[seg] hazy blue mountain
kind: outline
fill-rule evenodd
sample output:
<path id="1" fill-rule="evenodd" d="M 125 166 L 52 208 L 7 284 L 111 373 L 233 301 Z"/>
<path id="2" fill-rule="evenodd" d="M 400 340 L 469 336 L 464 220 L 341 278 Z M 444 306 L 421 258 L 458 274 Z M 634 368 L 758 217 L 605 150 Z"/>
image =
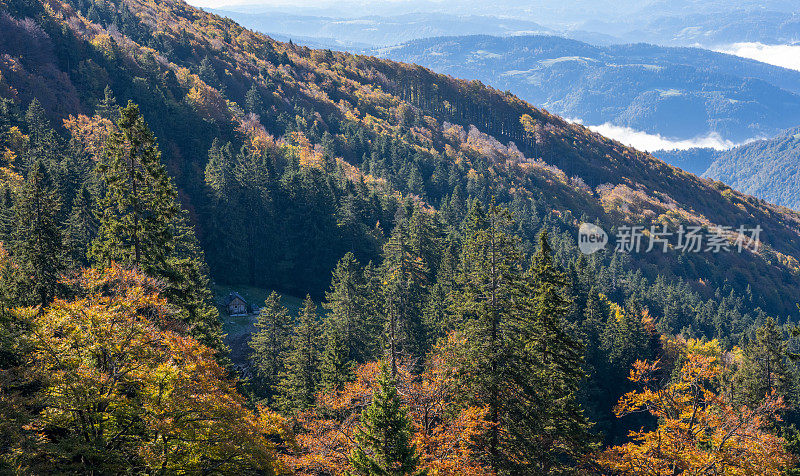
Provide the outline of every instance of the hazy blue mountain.
<path id="1" fill-rule="evenodd" d="M 652 155 L 664 161 L 691 173 L 702 176 L 714 160 L 719 151 L 711 148 L 692 148 L 684 150 L 675 149 L 671 150 L 660 150 L 651 152 Z"/>
<path id="2" fill-rule="evenodd" d="M 713 161 L 708 169 L 703 175 L 723 182 L 738 190 L 777 204 L 800 209 L 800 128 L 795 128 L 775 138 L 757 141 L 725 151 L 715 152 Z"/>
<path id="3" fill-rule="evenodd" d="M 528 101 L 568 118 L 579 118 L 589 124 L 609 123 L 671 138 L 688 139 L 714 132 L 726 140 L 739 142 L 756 137 L 769 137 L 800 123 L 800 73 L 747 59 L 696 48 L 669 48 L 642 44 L 598 46 L 553 36 L 517 36 L 513 37 L 462 36 L 416 40 L 403 45 L 379 50 L 380 55 L 400 61 L 416 63 L 460 78 L 476 79 L 502 90 L 508 90 Z"/>
<path id="4" fill-rule="evenodd" d="M 800 42 L 800 12 L 731 10 L 712 14 L 701 14 L 673 15 L 657 17 L 623 33 L 617 31 L 617 35 L 629 41 L 644 41 L 664 45 L 699 45 L 712 47 L 740 42 L 756 42 L 768 44 L 788 44 Z"/>
<path id="5" fill-rule="evenodd" d="M 505 2 L 488 9 L 486 3 L 475 0 L 463 0 L 454 2 L 420 1 L 411 0 L 406 2 L 351 0 L 323 0 L 317 2 L 287 6 L 261 4 L 230 6 L 215 11 L 262 32 L 318 38 L 352 49 L 357 43 L 384 46 L 432 36 L 480 34 L 502 35 L 517 32 L 548 32 L 596 44 L 644 42 L 662 45 L 718 47 L 738 42 L 758 42 L 768 44 L 786 44 L 800 42 L 800 8 L 796 1 L 738 1 L 732 6 L 730 1 L 590 0 L 574 0 L 559 2 L 544 0 Z"/>
<path id="6" fill-rule="evenodd" d="M 326 44 L 349 50 L 361 50 L 369 47 L 395 45 L 416 39 L 439 36 L 471 34 L 492 34 L 496 35 L 517 34 L 552 34 L 553 30 L 531 21 L 472 15 L 468 16 L 438 13 L 415 13 L 392 16 L 360 16 L 352 18 L 301 15 L 278 12 L 248 13 L 236 11 L 211 9 L 215 13 L 226 16 L 249 28 L 269 34 L 277 38 L 284 36 L 312 45 Z M 593 41 L 606 42 L 611 38 L 605 35 L 576 31 L 574 34 Z"/>

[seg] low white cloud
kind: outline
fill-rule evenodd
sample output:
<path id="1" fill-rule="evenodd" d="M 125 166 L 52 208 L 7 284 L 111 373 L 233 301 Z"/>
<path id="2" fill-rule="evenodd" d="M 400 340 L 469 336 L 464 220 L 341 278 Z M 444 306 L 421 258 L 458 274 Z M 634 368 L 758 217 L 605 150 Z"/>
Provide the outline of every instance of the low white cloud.
<path id="1" fill-rule="evenodd" d="M 607 123 L 600 125 L 587 125 L 588 129 L 642 151 L 669 150 L 677 149 L 682 150 L 694 148 L 712 148 L 718 150 L 728 149 L 740 145 L 728 140 L 723 139 L 719 134 L 715 132 L 689 139 L 670 139 L 658 134 L 652 134 L 627 127 Z M 567 119 L 573 122 L 583 124 L 580 119 Z"/>
<path id="2" fill-rule="evenodd" d="M 800 45 L 770 45 L 754 42 L 746 42 L 744 43 L 735 43 L 722 48 L 718 48 L 717 51 L 755 60 L 765 63 L 800 71 Z"/>

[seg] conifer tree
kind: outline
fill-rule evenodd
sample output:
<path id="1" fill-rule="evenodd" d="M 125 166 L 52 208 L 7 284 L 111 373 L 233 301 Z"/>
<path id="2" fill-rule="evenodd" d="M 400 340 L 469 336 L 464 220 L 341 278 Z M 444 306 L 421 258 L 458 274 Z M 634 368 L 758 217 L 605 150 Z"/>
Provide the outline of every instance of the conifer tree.
<path id="1" fill-rule="evenodd" d="M 255 82 L 254 82 L 250 89 L 249 89 L 245 95 L 245 107 L 247 112 L 255 114 L 261 116 L 263 113 L 263 100 Z"/>
<path id="2" fill-rule="evenodd" d="M 537 394 L 531 401 L 536 407 L 526 409 L 526 415 L 532 410 L 537 413 L 532 425 L 527 425 L 518 441 L 527 451 L 530 467 L 537 474 L 562 474 L 572 468 L 583 456 L 592 450 L 592 443 L 589 433 L 589 425 L 576 398 L 581 383 L 585 378 L 582 367 L 584 350 L 582 344 L 564 329 L 564 320 L 571 310 L 571 303 L 568 297 L 568 277 L 554 262 L 546 231 L 540 234 L 538 248 L 533 257 L 529 275 L 535 320 L 530 324 L 529 339 L 525 349 L 533 354 L 532 358 L 537 365 L 532 367 L 529 375 L 532 386 Z"/>
<path id="3" fill-rule="evenodd" d="M 329 390 L 339 389 L 343 387 L 345 383 L 352 381 L 354 376 L 355 362 L 350 359 L 350 354 L 344 329 L 332 322 L 328 322 L 329 317 L 325 324 L 324 333 L 324 349 L 322 354 L 320 367 L 321 375 L 320 379 L 322 387 Z"/>
<path id="4" fill-rule="evenodd" d="M 519 307 L 524 304 L 523 293 L 525 289 L 520 255 L 515 238 L 507 233 L 512 223 L 508 211 L 492 204 L 487 211 L 476 200 L 469 213 L 465 239 L 463 245 L 461 267 L 457 280 L 458 290 L 453 300 L 454 312 L 464 323 L 464 343 L 463 356 L 458 363 L 460 374 L 464 376 L 463 391 L 479 404 L 488 406 L 487 418 L 490 424 L 483 444 L 485 462 L 496 474 L 508 469 L 512 460 L 504 451 L 507 447 L 504 437 L 508 426 L 515 423 L 508 418 L 513 402 L 508 399 L 520 380 L 528 381 L 522 374 L 529 372 L 530 368 L 519 368 L 525 364 L 513 358 L 511 341 L 516 338 L 515 319 L 526 310 Z"/>
<path id="5" fill-rule="evenodd" d="M 796 379 L 787 357 L 787 344 L 780 329 L 772 318 L 768 317 L 762 326 L 755 331 L 755 339 L 746 346 L 744 351 L 742 365 L 736 377 L 737 383 L 736 387 L 740 390 L 742 403 L 750 406 L 754 406 L 761 402 L 766 396 L 774 391 L 778 395 L 784 398 L 790 406 L 797 401 Z"/>
<path id="6" fill-rule="evenodd" d="M 17 264 L 22 268 L 23 275 L 31 281 L 23 284 L 32 294 L 29 298 L 44 308 L 55 296 L 61 273 L 65 268 L 62 229 L 57 217 L 60 210 L 61 204 L 50 177 L 41 161 L 35 161 L 14 203 L 14 215 L 16 224 L 12 232 L 12 253 Z"/>
<path id="7" fill-rule="evenodd" d="M 331 317 L 345 332 L 350 360 L 360 363 L 365 362 L 374 357 L 377 328 L 378 324 L 374 322 L 374 318 L 368 314 L 366 306 L 366 285 L 364 281 L 363 272 L 353 254 L 349 251 L 339 262 L 333 272 L 330 290 L 326 294 L 326 302 L 325 306 Z"/>
<path id="8" fill-rule="evenodd" d="M 285 363 L 285 371 L 280 385 L 281 389 L 281 405 L 284 409 L 298 411 L 306 409 L 314 403 L 315 395 L 320 383 L 320 372 L 319 368 L 320 358 L 319 339 L 321 334 L 319 325 L 316 305 L 309 295 L 307 295 L 291 340 Z"/>
<path id="9" fill-rule="evenodd" d="M 433 281 L 437 274 L 440 260 L 442 259 L 443 237 L 442 225 L 437 215 L 428 212 L 417 206 L 414 209 L 408 222 L 409 236 L 410 244 L 411 248 L 417 256 L 421 257 L 427 268 L 428 273 L 427 277 L 428 281 Z"/>
<path id="10" fill-rule="evenodd" d="M 108 84 L 104 89 L 104 97 L 99 101 L 94 114 L 114 122 L 119 116 L 120 109 L 117 103 L 112 90 Z"/>
<path id="11" fill-rule="evenodd" d="M 13 234 L 16 227 L 14 204 L 14 198 L 15 192 L 12 187 L 5 186 L 0 191 L 0 241 L 10 244 L 13 239 Z"/>
<path id="12" fill-rule="evenodd" d="M 50 173 L 59 160 L 58 152 L 62 149 L 58 137 L 41 104 L 37 99 L 33 99 L 29 105 L 25 113 L 25 122 L 28 129 L 29 143 L 29 147 L 25 156 L 25 160 L 20 164 L 22 171 L 29 172 L 36 162 L 42 162 Z"/>
<path id="13" fill-rule="evenodd" d="M 264 305 L 261 309 L 255 326 L 259 330 L 253 335 L 249 344 L 253 352 L 251 359 L 256 375 L 256 383 L 259 393 L 270 401 L 277 394 L 279 379 L 285 368 L 284 364 L 289 347 L 292 325 L 292 319 L 287 311 L 280 301 L 280 297 L 276 292 L 272 292 L 265 301 Z"/>
<path id="14" fill-rule="evenodd" d="M 385 301 L 387 350 L 393 375 L 396 374 L 398 363 L 403 360 L 420 359 L 425 353 L 425 333 L 422 324 L 422 314 L 427 283 L 427 267 L 423 260 L 412 247 L 408 231 L 408 224 L 401 208 L 400 216 L 389 240 L 384 247 L 384 260 L 382 268 Z"/>
<path id="15" fill-rule="evenodd" d="M 198 70 L 198 76 L 208 85 L 215 88 L 219 89 L 221 85 L 220 81 L 214 66 L 207 55 L 200 63 Z"/>
<path id="16" fill-rule="evenodd" d="M 326 345 L 322 363 L 323 379 L 327 385 L 337 386 L 349 380 L 354 365 L 366 362 L 375 357 L 379 330 L 379 324 L 375 315 L 368 312 L 366 291 L 367 287 L 360 266 L 352 253 L 348 252 L 339 262 L 333 272 L 330 290 L 326 294 L 325 309 L 329 311 L 325 323 Z"/>
<path id="17" fill-rule="evenodd" d="M 187 211 L 179 209 L 179 215 L 171 222 L 172 251 L 159 275 L 167 281 L 162 295 L 178 308 L 177 317 L 190 324 L 189 331 L 195 339 L 217 351 L 217 357 L 220 364 L 227 365 L 227 349 L 223 346 L 219 312 L 214 302 L 210 287 L 210 281 L 204 253 L 191 225 Z"/>
<path id="18" fill-rule="evenodd" d="M 96 206 L 94 198 L 88 188 L 84 185 L 79 190 L 77 194 L 73 200 L 72 207 L 67 220 L 66 233 L 66 247 L 72 264 L 74 267 L 87 265 L 87 249 L 95 237 L 97 232 L 98 226 L 96 215 Z"/>
<path id="19" fill-rule="evenodd" d="M 561 321 L 571 307 L 566 295 L 566 276 L 553 264 L 545 234 L 530 271 L 524 273 L 517 238 L 508 232 L 513 228 L 513 221 L 507 209 L 492 205 L 485 210 L 477 200 L 470 211 L 453 305 L 454 312 L 463 323 L 463 344 L 457 364 L 465 397 L 487 407 L 489 426 L 482 442 L 484 462 L 497 474 L 560 474 L 570 471 L 581 451 L 590 449 L 586 423 L 575 396 L 581 376 L 581 345 L 562 329 Z"/>
<path id="20" fill-rule="evenodd" d="M 160 155 L 155 138 L 140 115 L 138 106 L 130 102 L 121 111 L 116 130 L 110 135 L 105 146 L 106 157 L 98 166 L 98 171 L 104 180 L 107 190 L 101 202 L 102 211 L 98 235 L 91 247 L 91 256 L 95 262 L 104 265 L 114 261 L 126 265 L 140 267 L 146 272 L 150 273 L 164 266 L 166 259 L 174 245 L 170 224 L 177 215 L 178 209 L 175 203 L 176 192 L 160 160 Z"/>
<path id="21" fill-rule="evenodd" d="M 381 372 L 371 404 L 361 414 L 361 426 L 357 431 L 355 437 L 356 445 L 348 458 L 353 471 L 348 474 L 352 476 L 399 476 L 422 475 L 427 473 L 418 469 L 420 459 L 412 439 L 411 425 L 408 416 L 408 410 L 404 407 L 398 394 L 395 381 L 391 375 L 385 362 L 381 367 Z"/>

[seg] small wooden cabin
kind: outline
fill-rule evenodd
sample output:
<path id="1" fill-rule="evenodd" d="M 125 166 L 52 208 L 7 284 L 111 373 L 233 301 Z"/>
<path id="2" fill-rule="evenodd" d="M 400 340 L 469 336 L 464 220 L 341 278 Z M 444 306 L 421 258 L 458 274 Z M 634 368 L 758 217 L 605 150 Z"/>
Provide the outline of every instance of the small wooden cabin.
<path id="1" fill-rule="evenodd" d="M 246 301 L 239 293 L 235 292 L 231 292 L 226 298 L 224 303 L 228 313 L 231 316 L 239 316 L 246 315 L 248 311 L 248 305 Z"/>

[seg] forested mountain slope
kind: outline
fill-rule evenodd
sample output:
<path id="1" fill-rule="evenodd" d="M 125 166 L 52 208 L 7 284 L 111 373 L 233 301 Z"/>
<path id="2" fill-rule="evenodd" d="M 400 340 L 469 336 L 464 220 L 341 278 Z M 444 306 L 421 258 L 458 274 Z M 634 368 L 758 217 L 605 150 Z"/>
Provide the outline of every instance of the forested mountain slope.
<path id="1" fill-rule="evenodd" d="M 135 101 L 158 138 L 167 167 L 177 183 L 182 203 L 191 213 L 215 280 L 251 282 L 298 292 L 323 290 L 333 264 L 350 248 L 363 260 L 374 258 L 393 223 L 396 207 L 386 199 L 396 194 L 411 195 L 452 217 L 465 216 L 467 197 L 515 205 L 528 241 L 542 223 L 556 223 L 571 234 L 579 219 L 595 221 L 608 229 L 625 224 L 688 223 L 731 226 L 762 226 L 764 247 L 758 254 L 631 255 L 632 265 L 649 277 L 683 278 L 705 297 L 724 287 L 745 296 L 750 285 L 753 305 L 778 314 L 792 313 L 798 281 L 799 219 L 796 213 L 732 191 L 726 186 L 687 174 L 646 154 L 632 150 L 478 82 L 460 81 L 417 66 L 277 42 L 179 2 L 126 1 L 118 3 L 8 1 L 4 3 L 0 91 L 21 109 L 37 97 L 55 124 L 71 115 L 92 113 L 108 84 L 119 102 Z M 74 137 L 92 136 L 85 129 L 72 125 Z"/>
<path id="2" fill-rule="evenodd" d="M 795 321 L 800 215 L 697 177 L 476 82 L 460 81 L 416 66 L 280 43 L 176 1 L 85 1 L 3 0 L 0 27 L 0 381 L 0 473 L 188 473 L 321 475 L 419 469 L 441 475 L 598 474 L 629 466 L 628 459 L 645 457 L 661 466 L 703 468 L 708 457 L 752 475 L 764 467 L 774 474 L 793 463 L 788 424 L 798 421 L 795 366 L 786 353 L 799 344 L 787 335 Z M 576 245 L 577 227 L 590 220 L 613 234 L 624 226 L 729 226 L 762 227 L 758 251 L 739 233 L 721 237 L 729 252 L 646 251 L 647 236 L 639 252 L 580 254 Z M 249 285 L 306 297 L 296 317 L 272 291 L 256 313 L 255 331 L 236 340 L 233 353 L 223 345 L 220 314 L 210 294 L 209 275 L 221 289 Z M 687 415 L 701 394 L 700 433 L 663 440 L 683 447 L 679 454 L 639 451 L 670 431 L 659 429 L 639 443 L 630 430 L 686 427 L 671 415 Z M 680 403 L 668 411 L 647 402 L 654 392 L 635 390 L 656 376 Z M 736 440 L 722 447 L 708 446 L 708 438 L 730 438 L 732 425 Z M 634 414 L 614 414 L 621 397 Z M 780 434 L 772 424 L 778 412 L 787 419 Z"/>
<path id="3" fill-rule="evenodd" d="M 715 153 L 713 161 L 703 175 L 724 182 L 741 191 L 775 203 L 796 209 L 800 208 L 800 145 L 800 129 L 792 129 L 777 137 L 753 142 L 742 146 Z"/>

